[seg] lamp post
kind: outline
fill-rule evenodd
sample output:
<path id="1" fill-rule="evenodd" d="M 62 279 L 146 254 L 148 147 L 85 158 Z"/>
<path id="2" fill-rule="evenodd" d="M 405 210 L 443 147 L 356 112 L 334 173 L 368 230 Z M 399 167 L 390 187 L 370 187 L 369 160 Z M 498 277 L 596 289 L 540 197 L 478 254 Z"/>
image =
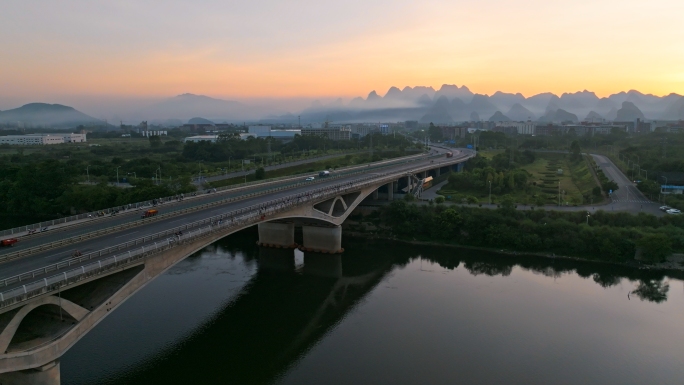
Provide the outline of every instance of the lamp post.
<path id="1" fill-rule="evenodd" d="M 199 174 L 198 179 L 198 183 L 201 183 L 201 178 L 202 178 L 201 174 L 202 168 L 201 169 L 201 164 L 203 161 L 201 160 L 199 161 L 198 162 Z"/>
<path id="2" fill-rule="evenodd" d="M 492 204 L 491 195 L 491 185 L 492 181 L 490 179 L 489 181 L 489 202 L 490 206 Z"/>
<path id="3" fill-rule="evenodd" d="M 116 169 L 117 181 L 117 185 L 119 185 L 119 180 L 118 169 L 122 166 L 117 166 Z"/>
<path id="4" fill-rule="evenodd" d="M 89 170 L 89 166 L 88 164 L 86 169 L 87 175 L 87 182 L 90 183 L 89 178 L 89 172 L 88 168 Z"/>
<path id="5" fill-rule="evenodd" d="M 586 223 L 588 226 L 588 222 L 590 215 L 590 214 L 588 211 L 586 216 L 587 220 Z"/>

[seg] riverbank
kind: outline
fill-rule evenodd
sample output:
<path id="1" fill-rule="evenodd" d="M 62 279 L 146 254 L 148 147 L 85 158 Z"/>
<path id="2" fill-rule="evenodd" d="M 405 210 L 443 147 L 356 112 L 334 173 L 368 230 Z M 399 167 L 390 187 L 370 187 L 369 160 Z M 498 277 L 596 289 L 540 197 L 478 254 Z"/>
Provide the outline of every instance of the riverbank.
<path id="1" fill-rule="evenodd" d="M 598 211 L 589 213 L 549 211 L 540 209 L 522 211 L 506 205 L 496 209 L 449 206 L 441 204 L 425 205 L 410 204 L 403 201 L 396 201 L 372 211 L 359 212 L 351 216 L 345 230 L 384 238 L 484 248 L 490 250 L 509 250 L 516 253 L 569 256 L 589 260 L 624 263 L 648 263 L 652 265 L 670 262 L 680 262 L 672 255 L 684 251 L 684 219 L 672 216 L 658 218 L 647 214 L 636 215 Z"/>
<path id="2" fill-rule="evenodd" d="M 355 241 L 371 240 L 378 241 L 386 241 L 409 245 L 418 246 L 443 247 L 455 249 L 474 251 L 480 251 L 502 255 L 508 255 L 518 257 L 530 257 L 550 259 L 560 259 L 570 261 L 584 262 L 638 269 L 652 270 L 665 272 L 670 271 L 684 272 L 684 267 L 681 263 L 668 261 L 651 265 L 641 263 L 637 261 L 625 262 L 614 262 L 591 259 L 573 256 L 559 255 L 553 253 L 531 252 L 519 252 L 512 250 L 472 246 L 441 242 L 433 241 L 428 241 L 408 240 L 374 234 L 370 235 L 366 233 L 351 231 L 345 231 L 344 236 Z"/>

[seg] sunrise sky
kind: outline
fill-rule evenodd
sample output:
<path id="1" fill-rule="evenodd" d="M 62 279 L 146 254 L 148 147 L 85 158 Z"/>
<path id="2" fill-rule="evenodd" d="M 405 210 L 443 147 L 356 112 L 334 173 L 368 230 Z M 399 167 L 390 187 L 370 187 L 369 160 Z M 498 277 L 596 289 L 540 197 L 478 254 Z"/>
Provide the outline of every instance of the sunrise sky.
<path id="1" fill-rule="evenodd" d="M 384 94 L 390 86 L 464 84 L 475 92 L 491 94 L 496 91 L 520 92 L 527 96 L 546 91 L 559 93 L 590 89 L 600 96 L 631 89 L 661 95 L 673 92 L 684 94 L 684 0 L 421 0 L 355 0 L 335 1 L 313 0 L 192 0 L 119 0 L 115 1 L 45 0 L 4 0 L 0 14 L 0 108 L 21 101 L 56 101 L 61 97 L 89 96 L 144 97 L 170 96 L 186 92 L 236 99 L 302 97 L 363 97 L 372 89 Z"/>

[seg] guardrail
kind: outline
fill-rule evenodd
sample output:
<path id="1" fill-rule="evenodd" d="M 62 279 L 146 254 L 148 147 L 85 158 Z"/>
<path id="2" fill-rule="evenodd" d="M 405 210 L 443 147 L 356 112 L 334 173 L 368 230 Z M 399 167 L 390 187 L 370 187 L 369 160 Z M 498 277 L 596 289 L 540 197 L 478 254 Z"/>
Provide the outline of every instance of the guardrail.
<path id="1" fill-rule="evenodd" d="M 138 226 L 154 221 L 205 209 L 210 207 L 233 202 L 301 186 L 308 184 L 316 183 L 318 181 L 300 181 L 295 183 L 245 194 L 238 197 L 229 198 L 200 205 L 174 211 L 146 219 L 130 222 L 100 230 L 95 231 L 80 235 L 71 237 L 10 253 L 0 256 L 0 263 L 30 255 L 37 252 L 44 251 L 98 237 L 115 231 L 119 231 Z M 392 161 L 389 165 L 384 163 L 372 167 L 369 165 L 365 167 L 355 166 L 351 172 L 338 172 L 327 178 L 331 179 L 336 179 L 355 175 L 377 169 L 385 168 L 391 165 L 410 163 L 416 159 L 403 159 L 399 161 Z M 444 155 L 439 154 L 437 155 L 427 155 L 425 159 L 437 158 Z M 433 166 L 425 166 L 429 168 Z"/>
<path id="2" fill-rule="evenodd" d="M 370 183 L 374 184 L 381 183 L 388 179 L 396 179 L 396 173 L 385 173 L 380 175 L 370 175 L 348 184 L 331 186 L 268 201 L 207 218 L 184 225 L 179 226 L 154 234 L 150 235 L 97 251 L 63 261 L 11 277 L 6 278 L 0 281 L 1 286 L 7 287 L 12 284 L 34 278 L 43 274 L 69 267 L 82 262 L 114 253 L 118 251 L 171 236 L 180 231 L 192 229 L 209 223 L 211 227 L 216 223 L 222 224 L 223 219 L 231 218 L 230 224 L 234 222 L 236 216 L 246 213 L 255 211 L 259 212 L 268 209 L 275 205 L 278 209 L 291 207 L 308 202 L 312 199 L 320 199 L 319 196 L 311 196 L 333 190 L 336 195 L 340 193 L 340 186 L 346 191 L 350 189 L 357 189 Z M 434 164 L 424 166 L 419 169 L 434 167 Z M 437 163 L 452 163 L 453 161 Z M 454 160 L 462 160 L 461 157 Z M 285 202 L 287 206 L 282 206 Z"/>
<path id="3" fill-rule="evenodd" d="M 103 216 L 97 214 L 99 213 L 110 214 L 115 211 L 120 211 L 129 212 L 138 208 L 149 207 L 153 205 L 153 200 L 138 202 L 80 214 L 71 216 L 24 226 L 17 227 L 0 231 L 0 237 L 17 234 L 31 230 L 38 230 L 47 227 L 76 221 L 84 219 L 96 219 Z M 238 191 L 245 188 L 257 185 L 265 185 L 296 178 L 296 176 L 285 176 L 281 177 L 273 178 L 265 181 L 255 181 L 216 188 L 217 192 L 224 192 L 230 190 Z M 397 163 L 409 159 L 422 157 L 427 154 L 418 154 L 396 160 Z M 170 202 L 176 200 L 175 196 L 158 198 L 160 202 Z M 358 168 L 363 166 L 354 165 L 338 169 L 338 172 Z M 381 165 L 392 164 L 395 160 L 388 160 L 386 161 L 376 162 L 375 165 Z"/>
<path id="4" fill-rule="evenodd" d="M 10 306 L 89 278 L 107 273 L 119 267 L 132 266 L 150 256 L 220 231 L 237 230 L 264 220 L 266 216 L 282 212 L 309 202 L 332 197 L 373 184 L 382 183 L 396 178 L 396 173 L 387 173 L 383 175 L 370 175 L 357 181 L 326 187 L 273 200 L 205 219 L 111 247 L 2 280 L 4 286 L 45 275 L 98 257 L 96 261 L 31 282 L 0 293 L 0 308 Z M 101 259 L 102 256 L 114 253 L 143 243 L 148 243 L 136 249 Z M 185 234 L 177 235 L 178 229 L 196 228 Z M 158 241 L 152 247 L 148 242 Z M 208 226 L 201 227 L 208 222 Z"/>

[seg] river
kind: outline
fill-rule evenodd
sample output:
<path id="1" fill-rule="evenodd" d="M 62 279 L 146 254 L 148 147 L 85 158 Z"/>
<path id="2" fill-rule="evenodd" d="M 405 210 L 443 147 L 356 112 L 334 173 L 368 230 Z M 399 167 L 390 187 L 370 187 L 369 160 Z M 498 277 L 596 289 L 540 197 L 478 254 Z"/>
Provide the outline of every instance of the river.
<path id="1" fill-rule="evenodd" d="M 181 262 L 125 302 L 65 354 L 61 361 L 62 383 L 70 385 L 101 384 L 453 384 L 678 384 L 684 382 L 684 327 L 684 287 L 681 273 L 654 272 L 598 263 L 504 255 L 443 247 L 426 247 L 346 238 L 343 256 L 311 255 L 256 247 L 256 232 L 248 230 L 225 238 Z"/>

